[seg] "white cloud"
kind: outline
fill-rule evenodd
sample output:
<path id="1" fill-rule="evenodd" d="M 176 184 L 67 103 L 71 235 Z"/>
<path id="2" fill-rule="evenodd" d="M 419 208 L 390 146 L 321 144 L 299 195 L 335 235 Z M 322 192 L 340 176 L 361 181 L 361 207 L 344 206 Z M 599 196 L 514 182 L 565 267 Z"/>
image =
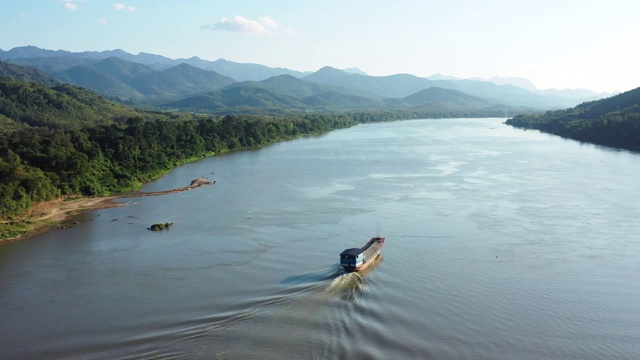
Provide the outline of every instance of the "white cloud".
<path id="1" fill-rule="evenodd" d="M 114 3 L 113 5 L 114 9 L 118 10 L 119 11 L 123 11 L 134 12 L 138 9 L 136 7 L 130 6 L 120 3 Z"/>
<path id="2" fill-rule="evenodd" d="M 108 22 L 108 20 L 106 19 L 99 19 L 98 22 L 98 24 L 102 25 L 106 25 Z"/>
<path id="3" fill-rule="evenodd" d="M 242 16 L 237 15 L 230 19 L 224 17 L 220 20 L 212 25 L 203 25 L 202 28 L 212 30 L 237 32 L 254 35 L 264 35 L 275 34 L 279 32 L 292 33 L 291 29 L 280 29 L 275 21 L 267 16 L 261 16 L 256 20 L 248 19 Z"/>
<path id="4" fill-rule="evenodd" d="M 267 29 L 277 30 L 278 28 L 278 26 L 275 21 L 274 21 L 270 18 L 267 16 L 260 16 L 258 22 L 262 25 Z"/>
<path id="5" fill-rule="evenodd" d="M 64 4 L 65 8 L 67 8 L 69 10 L 74 11 L 78 10 L 78 5 L 70 1 L 66 1 Z"/>

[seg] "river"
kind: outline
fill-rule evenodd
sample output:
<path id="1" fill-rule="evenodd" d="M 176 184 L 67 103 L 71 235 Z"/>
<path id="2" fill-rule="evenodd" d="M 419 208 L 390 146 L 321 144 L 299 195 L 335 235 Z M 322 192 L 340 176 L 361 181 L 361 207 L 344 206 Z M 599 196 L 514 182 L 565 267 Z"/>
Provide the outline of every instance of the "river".
<path id="1" fill-rule="evenodd" d="M 315 359 L 640 359 L 640 155 L 589 145 L 533 131 L 525 131 L 504 125 L 504 119 L 437 119 L 368 124 L 252 150 L 213 157 L 183 166 L 143 188 L 152 191 L 181 187 L 200 175 L 216 181 L 216 185 L 171 195 L 119 200 L 131 205 L 84 213 L 72 229 L 55 230 L 0 247 L 0 359 L 277 359 L 290 358 Z M 338 254 L 346 248 L 362 246 L 378 230 L 387 239 L 380 258 L 366 274 L 345 274 L 338 265 Z M 146 228 L 157 222 L 174 222 L 170 231 L 152 232 Z"/>

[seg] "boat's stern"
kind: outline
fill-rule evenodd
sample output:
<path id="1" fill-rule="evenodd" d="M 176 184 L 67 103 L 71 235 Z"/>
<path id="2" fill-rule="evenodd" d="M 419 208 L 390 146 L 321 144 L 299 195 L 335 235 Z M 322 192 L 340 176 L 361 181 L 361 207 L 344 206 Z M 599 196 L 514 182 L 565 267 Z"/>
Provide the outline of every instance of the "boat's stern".
<path id="1" fill-rule="evenodd" d="M 358 269 L 362 265 L 364 261 L 364 254 L 361 249 L 357 248 L 350 248 L 352 249 L 347 249 L 343 251 L 340 255 L 340 265 L 347 271 L 354 271 Z"/>

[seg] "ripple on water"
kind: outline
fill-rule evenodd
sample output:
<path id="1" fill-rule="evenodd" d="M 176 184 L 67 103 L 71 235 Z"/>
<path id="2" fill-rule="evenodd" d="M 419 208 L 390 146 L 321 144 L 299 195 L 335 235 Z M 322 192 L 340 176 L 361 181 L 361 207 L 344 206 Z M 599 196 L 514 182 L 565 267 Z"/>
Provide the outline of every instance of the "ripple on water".
<path id="1" fill-rule="evenodd" d="M 159 198 L 143 198 L 130 206 L 87 214 L 92 219 L 68 230 L 48 233 L 0 248 L 0 304 L 7 309 L 0 324 L 0 358 L 247 358 L 514 359 L 636 359 L 640 351 L 640 244 L 639 199 L 640 156 L 590 147 L 537 132 L 516 130 L 502 124 L 504 119 L 446 119 L 363 125 L 317 137 L 276 144 L 259 150 L 225 155 L 182 166 L 148 188 L 166 189 L 215 170 L 217 186 Z M 382 261 L 367 274 L 345 274 L 337 264 L 339 251 L 365 242 L 378 223 L 386 239 Z M 159 234 L 147 231 L 148 223 L 174 221 L 171 231 Z"/>

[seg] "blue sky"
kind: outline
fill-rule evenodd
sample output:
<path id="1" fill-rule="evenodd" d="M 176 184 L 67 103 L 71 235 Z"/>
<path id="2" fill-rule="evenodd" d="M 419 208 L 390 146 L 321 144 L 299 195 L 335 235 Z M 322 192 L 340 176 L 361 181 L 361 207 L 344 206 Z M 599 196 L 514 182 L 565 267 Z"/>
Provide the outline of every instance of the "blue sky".
<path id="1" fill-rule="evenodd" d="M 640 19 L 640 0 L 579 1 L 567 0 L 475 0 L 368 0 L 266 1 L 218 0 L 125 0 L 121 2 L 98 0 L 0 0 L 0 49 L 7 50 L 19 46 L 32 45 L 48 49 L 78 51 L 122 49 L 132 53 L 147 52 L 174 58 L 200 57 L 209 60 L 224 59 L 313 72 L 326 65 L 338 68 L 358 67 L 372 76 L 405 73 L 423 76 L 439 73 L 462 78 L 502 76 L 528 78 L 539 88 L 583 88 L 599 91 L 626 91 L 640 86 Z"/>

